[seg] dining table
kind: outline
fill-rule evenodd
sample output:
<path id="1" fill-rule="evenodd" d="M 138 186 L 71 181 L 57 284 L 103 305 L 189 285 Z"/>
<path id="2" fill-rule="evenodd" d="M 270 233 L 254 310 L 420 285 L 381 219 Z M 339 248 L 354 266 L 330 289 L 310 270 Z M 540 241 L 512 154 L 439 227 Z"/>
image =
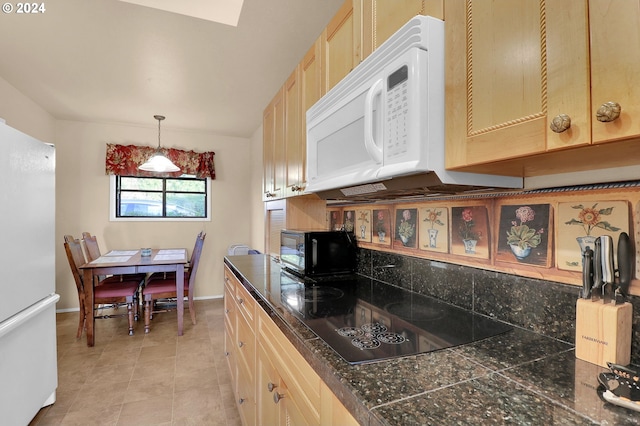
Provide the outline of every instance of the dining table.
<path id="1" fill-rule="evenodd" d="M 87 345 L 91 347 L 95 345 L 94 287 L 98 281 L 95 277 L 109 275 L 119 275 L 161 272 L 176 272 L 176 287 L 177 295 L 184 295 L 184 268 L 187 261 L 187 250 L 183 248 L 173 248 L 171 249 L 152 249 L 150 255 L 143 256 L 142 250 L 113 250 L 79 267 L 82 271 L 85 296 L 86 329 Z M 178 337 L 183 335 L 184 297 L 177 296 L 177 307 Z"/>

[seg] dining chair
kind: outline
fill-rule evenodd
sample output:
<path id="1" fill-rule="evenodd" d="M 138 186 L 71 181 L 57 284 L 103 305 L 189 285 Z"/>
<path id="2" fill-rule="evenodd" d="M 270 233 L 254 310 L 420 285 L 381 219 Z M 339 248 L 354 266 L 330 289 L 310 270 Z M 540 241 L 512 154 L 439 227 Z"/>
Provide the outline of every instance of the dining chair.
<path id="1" fill-rule="evenodd" d="M 129 335 L 134 335 L 134 320 L 138 315 L 138 290 L 140 282 L 133 280 L 105 280 L 97 282 L 94 288 L 94 305 L 103 305 L 107 304 L 112 305 L 125 303 L 127 306 L 127 313 L 120 315 L 94 315 L 94 318 L 109 318 L 127 315 L 129 328 Z M 80 240 L 76 239 L 70 235 L 64 235 L 65 242 L 64 245 L 68 261 L 76 284 L 79 300 L 80 312 L 79 323 L 77 333 L 77 338 L 80 338 L 84 329 L 86 320 L 85 290 L 83 279 L 83 274 L 78 267 L 86 263 Z"/>
<path id="2" fill-rule="evenodd" d="M 82 242 L 88 263 L 91 262 L 101 257 L 101 251 L 96 236 L 92 236 L 89 232 L 82 232 Z M 146 279 L 146 274 L 142 273 L 132 274 L 112 276 L 111 277 L 99 276 L 98 279 L 102 282 L 106 282 L 105 279 L 112 281 L 135 280 L 140 282 L 142 285 L 142 281 Z"/>
<path id="3" fill-rule="evenodd" d="M 173 277 L 167 276 L 167 278 L 158 277 L 153 279 L 149 279 L 142 289 L 142 294 L 144 307 L 145 325 L 145 333 L 148 333 L 150 329 L 150 321 L 154 313 L 169 311 L 171 309 L 159 309 L 155 302 L 159 299 L 169 299 L 178 298 L 177 289 L 176 277 L 174 273 Z M 193 299 L 194 289 L 196 276 L 206 234 L 202 232 L 198 234 L 191 258 L 189 268 L 184 271 L 184 294 L 178 297 L 188 296 L 188 305 L 193 325 L 196 325 L 196 314 Z"/>
<path id="4" fill-rule="evenodd" d="M 148 279 L 148 281 L 159 279 L 175 279 L 175 272 L 157 272 L 151 274 Z M 197 247 L 199 239 L 204 239 L 203 235 L 205 235 L 204 230 L 197 234 L 196 242 L 194 248 L 191 253 L 191 257 L 185 267 L 185 273 L 193 262 L 193 257 Z"/>

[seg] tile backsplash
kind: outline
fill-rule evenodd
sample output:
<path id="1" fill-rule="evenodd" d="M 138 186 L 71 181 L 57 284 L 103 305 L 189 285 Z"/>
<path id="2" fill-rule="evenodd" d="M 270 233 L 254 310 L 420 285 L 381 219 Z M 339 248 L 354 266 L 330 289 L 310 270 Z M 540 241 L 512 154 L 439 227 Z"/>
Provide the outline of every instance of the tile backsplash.
<path id="1" fill-rule="evenodd" d="M 416 293 L 431 296 L 472 311 L 495 318 L 532 331 L 570 343 L 575 343 L 575 328 L 576 302 L 579 295 L 579 287 L 543 280 L 535 279 L 509 274 L 395 253 L 383 252 L 360 247 L 358 257 L 358 273 Z M 640 366 L 640 297 L 630 296 L 629 300 L 634 306 L 631 362 Z"/>

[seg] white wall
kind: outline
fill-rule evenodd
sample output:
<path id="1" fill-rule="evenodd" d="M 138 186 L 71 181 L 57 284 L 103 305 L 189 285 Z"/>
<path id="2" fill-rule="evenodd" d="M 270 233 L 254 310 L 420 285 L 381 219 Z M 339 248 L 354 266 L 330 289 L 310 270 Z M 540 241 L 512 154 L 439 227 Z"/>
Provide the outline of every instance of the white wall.
<path id="1" fill-rule="evenodd" d="M 264 235 L 265 227 L 264 204 L 262 200 L 263 186 L 263 127 L 261 124 L 251 137 L 251 183 L 252 203 L 251 207 L 252 215 L 252 231 L 250 247 L 257 249 L 264 253 L 266 252 Z"/>
<path id="2" fill-rule="evenodd" d="M 54 143 L 55 127 L 55 119 L 41 107 L 32 101 L 0 77 L 0 118 L 4 119 L 9 126 L 45 142 Z"/>
<path id="3" fill-rule="evenodd" d="M 56 241 L 56 290 L 62 297 L 57 306 L 59 310 L 78 309 L 77 294 L 63 247 L 63 236 L 67 233 L 79 238 L 84 230 L 97 236 L 102 250 L 147 247 L 187 247 L 191 252 L 198 232 L 203 229 L 207 234 L 197 277 L 195 297 L 220 297 L 223 293 L 223 258 L 229 245 L 236 243 L 248 243 L 252 241 L 252 227 L 256 222 L 252 210 L 261 196 L 261 189 L 256 189 L 253 182 L 256 166 L 261 183 L 261 150 L 262 130 L 257 131 L 259 143 L 248 139 L 175 129 L 169 125 L 170 117 L 162 125 L 162 146 L 201 151 L 214 151 L 217 177 L 211 184 L 211 205 L 213 220 L 209 222 L 109 222 L 109 178 L 105 173 L 105 161 L 106 143 L 133 144 L 155 146 L 157 142 L 157 126 L 151 119 L 148 127 L 115 123 L 80 122 L 57 120 L 0 77 L 0 115 L 10 126 L 39 139 L 56 145 Z M 252 146 L 260 146 L 260 154 L 253 155 Z M 258 214 L 262 215 L 262 202 Z"/>

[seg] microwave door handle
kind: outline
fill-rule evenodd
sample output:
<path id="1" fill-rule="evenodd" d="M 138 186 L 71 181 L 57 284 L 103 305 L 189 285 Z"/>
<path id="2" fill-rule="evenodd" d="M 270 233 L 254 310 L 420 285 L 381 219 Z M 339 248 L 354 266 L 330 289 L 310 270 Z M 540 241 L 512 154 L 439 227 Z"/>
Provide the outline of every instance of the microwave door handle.
<path id="1" fill-rule="evenodd" d="M 317 265 L 317 254 L 318 244 L 317 239 L 312 239 L 312 266 L 314 269 Z"/>
<path id="2" fill-rule="evenodd" d="M 367 92 L 365 99 L 364 122 L 364 141 L 365 147 L 370 157 L 378 164 L 382 163 L 383 157 L 382 148 L 376 145 L 373 135 L 373 102 L 374 98 L 382 93 L 383 85 L 383 80 L 379 78 Z"/>

